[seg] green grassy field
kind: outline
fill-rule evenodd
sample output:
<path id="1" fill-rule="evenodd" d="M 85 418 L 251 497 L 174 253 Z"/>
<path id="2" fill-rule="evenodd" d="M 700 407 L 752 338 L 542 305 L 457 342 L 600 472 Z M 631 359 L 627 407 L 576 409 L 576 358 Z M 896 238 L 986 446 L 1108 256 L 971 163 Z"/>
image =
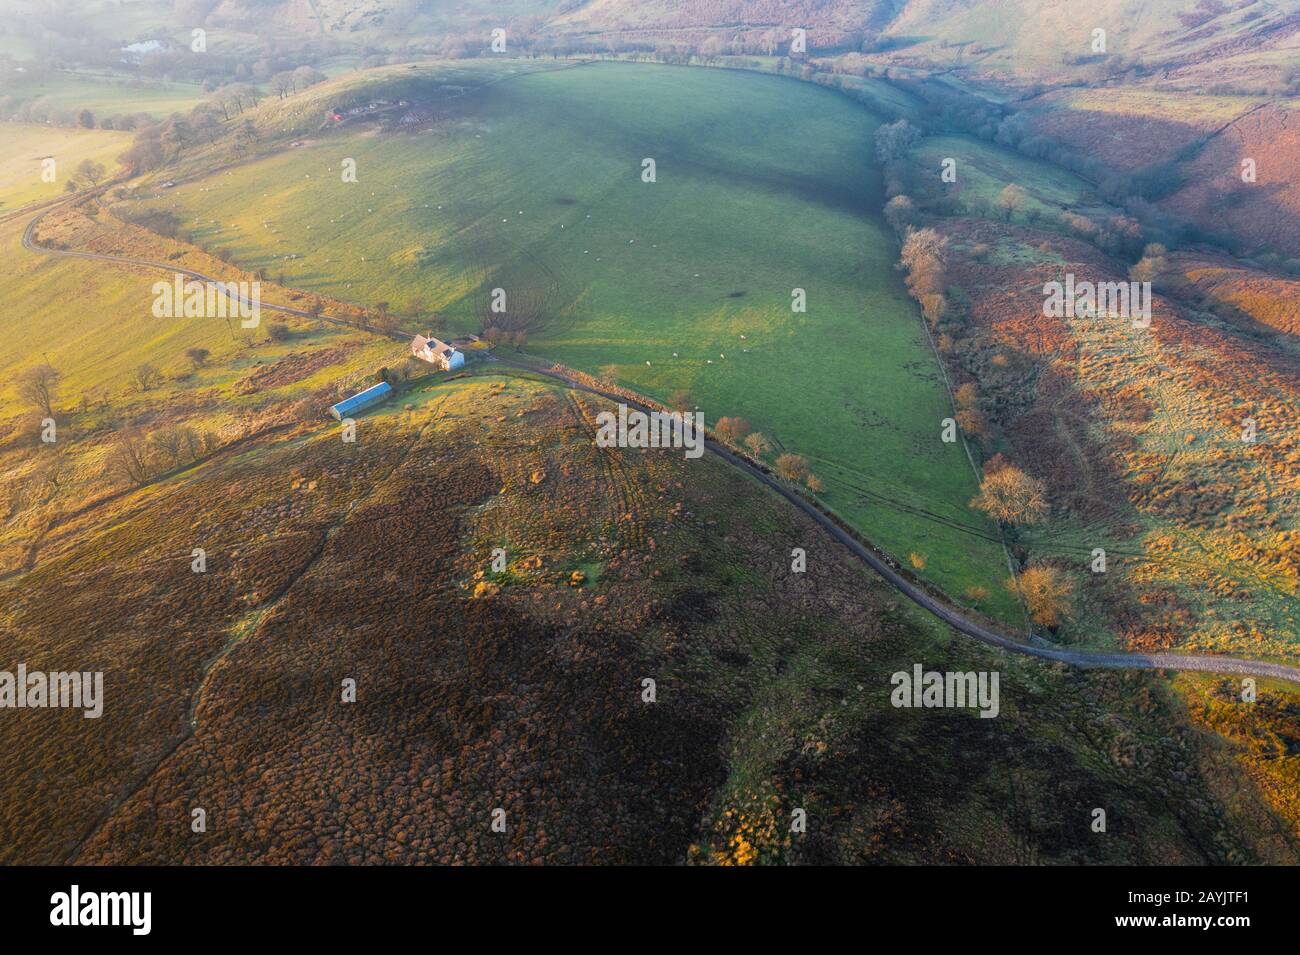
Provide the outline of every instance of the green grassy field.
<path id="1" fill-rule="evenodd" d="M 881 199 L 871 146 L 877 120 L 839 95 L 795 81 L 749 74 L 603 63 L 513 78 L 472 95 L 450 120 L 427 132 L 386 134 L 355 129 L 322 136 L 267 160 L 168 191 L 161 200 L 207 246 L 228 248 L 238 262 L 300 287 L 404 310 L 414 301 L 445 316 L 451 331 L 473 331 L 502 320 L 488 310 L 493 288 L 506 289 L 508 320 L 528 324 L 528 351 L 594 373 L 613 367 L 626 385 L 664 400 L 685 388 L 709 420 L 743 414 L 781 449 L 803 454 L 826 485 L 823 501 L 905 562 L 913 551 L 927 558 L 925 574 L 956 596 L 977 585 L 991 592 L 984 610 L 1008 613 L 1004 558 L 994 530 L 967 507 L 976 483 L 959 447 L 940 443 L 940 426 L 951 410 L 917 313 L 893 268 L 898 249 L 877 214 Z M 339 164 L 355 158 L 359 182 L 342 183 Z M 795 287 L 808 293 L 805 315 L 790 308 Z M 642 159 L 657 162 L 657 182 L 641 181 Z"/>
<path id="2" fill-rule="evenodd" d="M 947 193 L 956 193 L 966 212 L 989 211 L 1006 185 L 1018 185 L 1028 192 L 1029 204 L 1017 216 L 1023 220 L 1025 213 L 1045 216 L 1058 214 L 1063 210 L 1114 215 L 1122 211 L 1106 204 L 1085 181 L 1062 168 L 965 135 L 946 135 L 923 138 L 910 153 L 924 175 L 933 175 L 937 181 L 944 158 L 955 158 L 957 182 L 935 187 Z"/>
<path id="3" fill-rule="evenodd" d="M 40 99 L 56 109 L 78 110 L 90 109 L 98 121 L 104 116 L 145 113 L 160 119 L 176 112 L 188 111 L 207 96 L 197 84 L 175 82 L 131 79 L 122 74 L 92 71 L 57 71 L 42 79 L 11 82 L 5 88 L 6 94 L 25 101 Z"/>
<path id="4" fill-rule="evenodd" d="M 86 158 L 103 164 L 110 176 L 118 171 L 116 157 L 129 148 L 131 139 L 128 133 L 99 130 L 70 129 L 29 124 L 13 124 L 4 125 L 7 142 L 6 149 L 0 159 L 0 212 L 62 194 L 67 177 L 72 175 L 78 163 Z M 56 177 L 54 182 L 42 182 L 42 161 L 48 157 L 56 160 Z"/>

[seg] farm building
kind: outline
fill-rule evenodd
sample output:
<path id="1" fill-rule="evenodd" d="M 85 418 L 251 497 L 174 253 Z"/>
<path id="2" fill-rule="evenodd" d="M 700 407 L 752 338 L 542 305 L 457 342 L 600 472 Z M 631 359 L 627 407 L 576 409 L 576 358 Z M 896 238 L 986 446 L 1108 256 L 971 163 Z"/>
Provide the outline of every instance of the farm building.
<path id="1" fill-rule="evenodd" d="M 455 348 L 431 336 L 426 337 L 417 334 L 411 342 L 411 351 L 413 356 L 436 366 L 444 370 L 452 370 L 462 367 L 466 361 L 463 353 Z"/>
<path id="2" fill-rule="evenodd" d="M 392 387 L 386 382 L 381 382 L 334 405 L 329 409 L 331 414 L 335 419 L 340 420 L 350 415 L 364 410 L 390 397 L 393 391 Z"/>

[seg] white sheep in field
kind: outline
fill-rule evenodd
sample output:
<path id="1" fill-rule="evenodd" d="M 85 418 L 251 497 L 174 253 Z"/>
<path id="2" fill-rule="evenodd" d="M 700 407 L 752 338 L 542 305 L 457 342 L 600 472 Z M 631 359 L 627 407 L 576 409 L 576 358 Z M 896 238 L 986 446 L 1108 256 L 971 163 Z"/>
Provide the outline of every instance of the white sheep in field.
<path id="1" fill-rule="evenodd" d="M 645 363 L 647 367 L 650 367 L 651 366 L 651 362 L 648 360 L 647 359 Z"/>

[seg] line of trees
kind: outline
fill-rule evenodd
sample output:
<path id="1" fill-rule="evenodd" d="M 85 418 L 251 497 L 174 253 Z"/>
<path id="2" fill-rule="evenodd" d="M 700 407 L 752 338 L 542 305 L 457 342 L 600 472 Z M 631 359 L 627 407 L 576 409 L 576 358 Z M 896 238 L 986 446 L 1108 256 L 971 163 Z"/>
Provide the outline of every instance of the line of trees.
<path id="1" fill-rule="evenodd" d="M 193 462 L 217 449 L 221 444 L 214 432 L 197 430 L 187 426 L 169 424 L 148 433 L 139 428 L 129 427 L 118 431 L 112 441 L 108 455 L 109 468 L 120 478 L 138 486 L 161 474 Z"/>
<path id="2" fill-rule="evenodd" d="M 925 320 L 941 333 L 939 349 L 942 360 L 956 351 L 949 333 L 959 329 L 964 318 L 960 290 L 947 286 L 948 239 L 932 228 L 917 228 L 917 214 L 908 197 L 899 195 L 886 206 L 886 217 L 903 238 L 899 266 L 905 273 L 905 282 L 910 294 L 920 304 Z M 978 493 L 969 503 L 972 508 L 982 511 L 998 524 L 1004 536 L 1015 540 L 1017 528 L 1043 523 L 1051 516 L 1047 485 L 998 453 L 985 462 Z M 1053 630 L 1061 625 L 1070 613 L 1073 585 L 1070 576 L 1052 565 L 1037 563 L 1022 568 L 1005 582 L 1008 589 L 1023 602 L 1032 621 Z M 954 389 L 955 419 L 962 432 L 983 448 L 994 444 L 995 432 L 988 419 L 976 375 Z M 1015 378 L 1017 391 L 1031 385 L 1030 376 Z M 978 332 L 969 344 L 972 351 L 979 349 Z M 1005 349 L 995 348 L 996 357 Z M 989 375 L 996 381 L 1000 375 Z"/>
<path id="3" fill-rule="evenodd" d="M 118 130 L 132 130 L 154 122 L 153 116 L 144 112 L 127 112 L 97 115 L 89 108 L 65 105 L 51 96 L 23 97 L 13 94 L 0 95 L 0 121 L 24 122 L 72 128 Z"/>

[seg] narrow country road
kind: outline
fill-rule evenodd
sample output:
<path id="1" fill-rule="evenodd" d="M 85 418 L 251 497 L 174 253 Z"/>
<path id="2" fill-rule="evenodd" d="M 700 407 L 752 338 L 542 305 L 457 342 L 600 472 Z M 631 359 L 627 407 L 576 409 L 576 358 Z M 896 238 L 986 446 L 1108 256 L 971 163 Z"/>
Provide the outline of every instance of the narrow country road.
<path id="1" fill-rule="evenodd" d="M 878 553 L 862 542 L 804 497 L 710 437 L 705 444 L 711 452 L 772 490 L 806 514 L 901 593 L 957 630 L 982 642 L 1018 653 L 1085 668 L 1140 669 L 1163 669 L 1237 674 L 1278 679 L 1300 684 L 1300 668 L 1281 664 L 1253 661 L 1230 657 L 1161 653 L 1150 654 L 1078 651 L 1033 645 L 993 630 L 964 616 L 961 612 L 905 578 Z M 557 372 L 497 358 L 497 362 L 557 380 L 567 387 L 625 403 L 644 412 L 655 410 L 645 404 L 588 386 Z"/>
<path id="2" fill-rule="evenodd" d="M 960 611 L 904 577 L 889 562 L 808 500 L 747 460 L 710 438 L 705 441 L 708 449 L 719 458 L 764 485 L 801 510 L 899 592 L 958 631 L 981 642 L 1013 652 L 1082 668 L 1165 670 L 1208 672 L 1275 679 L 1300 684 L 1300 667 L 1221 656 L 1157 653 L 1152 654 L 1071 650 L 1031 644 L 992 629 L 963 615 Z M 215 283 L 223 281 L 176 265 L 113 255 L 46 248 L 34 242 L 35 229 L 41 218 L 62 203 L 42 208 L 27 225 L 22 236 L 22 247 L 34 253 L 83 258 L 182 274 L 195 280 Z M 570 389 L 582 391 L 648 412 L 656 410 L 646 403 L 589 386 L 555 370 L 536 367 L 525 362 L 494 356 L 493 363 L 551 379 Z M 350 327 L 348 323 L 289 306 L 261 303 L 263 309 Z M 414 334 L 400 330 L 385 336 L 405 341 Z M 222 285 L 228 297 L 240 301 L 239 293 Z"/>

